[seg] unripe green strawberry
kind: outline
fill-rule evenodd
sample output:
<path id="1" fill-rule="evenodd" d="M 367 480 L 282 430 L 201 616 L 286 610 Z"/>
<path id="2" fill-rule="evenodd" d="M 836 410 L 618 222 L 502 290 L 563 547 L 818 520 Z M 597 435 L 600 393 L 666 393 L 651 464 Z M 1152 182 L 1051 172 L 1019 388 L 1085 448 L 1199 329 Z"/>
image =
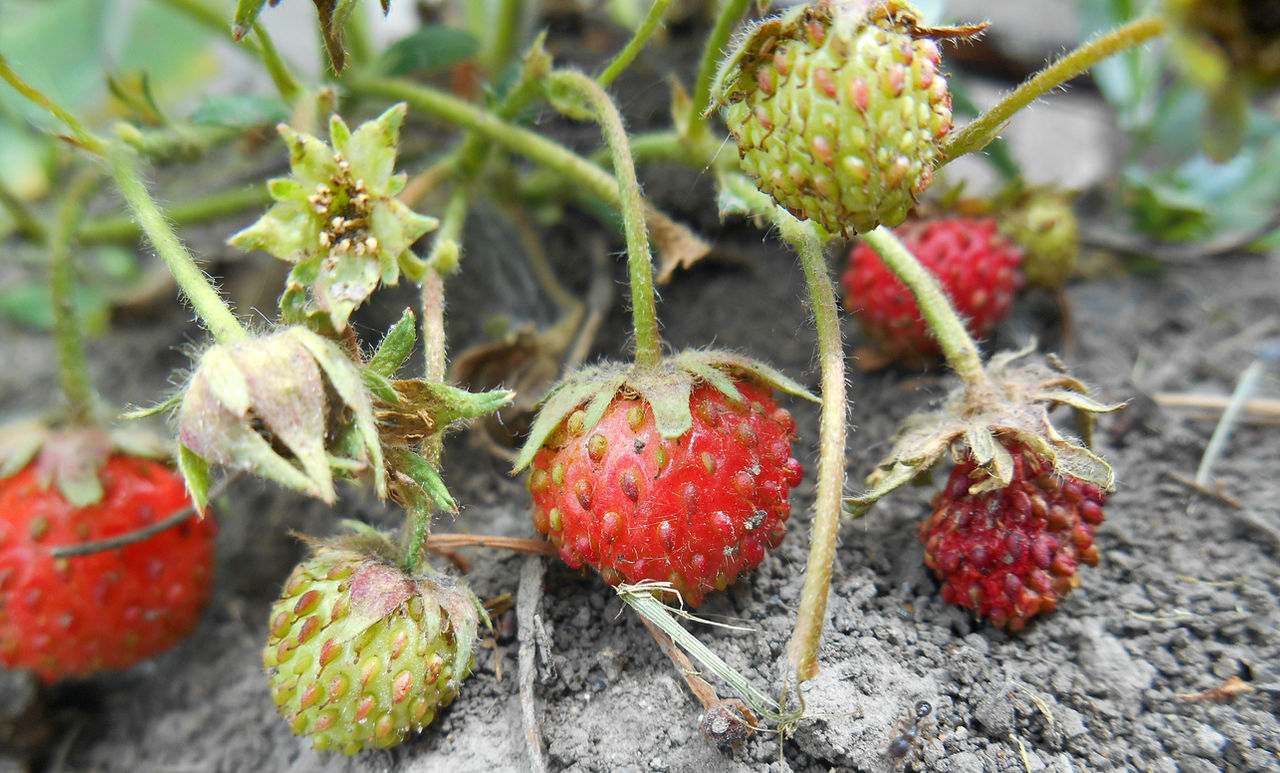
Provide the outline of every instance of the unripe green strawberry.
<path id="1" fill-rule="evenodd" d="M 355 537 L 316 545 L 312 557 L 296 567 L 271 611 L 269 636 L 263 654 L 273 700 L 295 734 L 310 736 L 316 750 L 339 750 L 349 755 L 365 749 L 395 747 L 409 731 L 422 730 L 458 693 L 461 681 L 470 674 L 478 617 L 474 595 L 454 580 L 443 575 L 407 574 L 394 563 L 389 545 L 377 538 Z"/>
<path id="2" fill-rule="evenodd" d="M 940 141 L 951 131 L 951 99 L 945 79 L 939 72 L 939 46 L 917 25 L 915 11 L 899 0 L 847 3 L 821 1 L 760 22 L 722 64 L 716 91 L 729 127 L 737 141 L 743 168 L 781 205 L 800 218 L 814 220 L 830 233 L 857 233 L 901 223 L 931 180 Z"/>
<path id="3" fill-rule="evenodd" d="M 1022 272 L 1028 285 L 1051 289 L 1064 288 L 1075 269 L 1079 248 L 1079 228 L 1077 218 L 1069 200 L 1062 194 L 1042 191 L 1030 194 L 1024 202 L 1001 219 L 1000 233 L 1022 248 L 1023 253 Z"/>

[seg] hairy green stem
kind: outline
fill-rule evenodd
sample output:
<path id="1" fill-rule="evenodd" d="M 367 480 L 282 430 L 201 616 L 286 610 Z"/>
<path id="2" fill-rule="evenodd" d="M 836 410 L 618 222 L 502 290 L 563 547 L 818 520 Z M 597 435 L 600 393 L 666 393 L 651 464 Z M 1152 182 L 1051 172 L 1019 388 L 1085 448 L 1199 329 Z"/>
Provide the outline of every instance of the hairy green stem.
<path id="1" fill-rule="evenodd" d="M 989 379 L 983 367 L 979 350 L 933 274 L 923 267 L 915 257 L 888 228 L 881 226 L 861 235 L 896 276 L 907 285 L 931 331 L 938 341 L 947 362 L 964 383 L 971 398 L 978 402 L 991 389 Z"/>
<path id="2" fill-rule="evenodd" d="M 133 213 L 146 236 L 150 240 L 202 322 L 219 343 L 232 343 L 247 339 L 248 334 L 187 250 L 183 246 L 144 184 L 134 150 L 121 143 L 109 147 L 107 155 L 110 169 L 122 196 Z"/>
<path id="3" fill-rule="evenodd" d="M 644 205 L 626 132 L 621 116 L 612 100 L 599 84 L 582 73 L 573 71 L 556 71 L 549 76 L 547 82 L 549 90 L 564 90 L 588 105 L 601 126 L 612 156 L 627 247 L 635 349 L 634 362 L 641 366 L 655 366 L 661 361 L 662 355 L 656 308 L 652 261 Z M 553 104 L 564 102 L 553 98 Z"/>
<path id="4" fill-rule="evenodd" d="M 665 12 L 673 0 L 654 0 L 647 15 L 624 48 L 620 51 L 596 79 L 597 83 L 603 87 L 608 87 L 618 75 L 627 68 L 643 48 L 660 23 Z"/>
<path id="5" fill-rule="evenodd" d="M 788 650 L 788 660 L 800 681 L 811 679 L 819 673 L 817 655 L 823 628 L 837 541 L 845 472 L 845 451 L 848 419 L 845 373 L 845 356 L 841 334 L 836 290 L 827 267 L 821 240 L 811 222 L 799 220 L 784 210 L 745 178 L 736 175 L 726 178 L 733 193 L 746 201 L 752 210 L 770 219 L 786 242 L 796 251 L 804 273 L 813 310 L 820 362 L 822 407 L 820 419 L 819 466 L 808 557 L 797 617 Z"/>
<path id="6" fill-rule="evenodd" d="M 207 222 L 271 203 L 272 199 L 265 184 L 257 183 L 246 187 L 235 188 L 193 198 L 174 205 L 164 212 L 169 222 L 179 225 Z M 78 237 L 82 243 L 126 242 L 138 239 L 142 234 L 140 227 L 132 217 L 121 215 L 87 220 L 80 226 Z"/>
<path id="7" fill-rule="evenodd" d="M 1013 115 L 1041 96 L 1083 73 L 1099 62 L 1115 54 L 1143 43 L 1164 33 L 1166 26 L 1162 15 L 1152 15 L 1125 24 L 1082 45 L 1026 81 L 989 110 L 955 133 L 941 149 L 939 167 L 965 154 L 978 151 L 994 140 Z"/>
<path id="8" fill-rule="evenodd" d="M 484 57 L 484 65 L 494 81 L 515 54 L 519 43 L 519 34 L 524 15 L 524 0 L 501 0 L 493 26 Z"/>
<path id="9" fill-rule="evenodd" d="M 709 108 L 711 90 L 720 60 L 736 26 L 750 4 L 751 0 L 722 0 L 715 24 L 706 41 L 695 82 L 688 120 L 688 136 L 695 137 L 705 128 L 707 120 L 703 113 Z"/>
<path id="10" fill-rule="evenodd" d="M 84 341 L 76 311 L 74 270 L 71 254 L 75 233 L 84 208 L 84 201 L 96 186 L 100 174 L 95 170 L 80 173 L 66 189 L 61 209 L 50 240 L 49 267 L 49 286 L 54 318 L 54 331 L 57 349 L 59 381 L 67 406 L 67 418 L 73 425 L 93 421 L 97 399 L 89 372 Z"/>
<path id="11" fill-rule="evenodd" d="M 48 237 L 47 229 L 26 204 L 12 192 L 0 180 L 0 205 L 10 213 L 17 231 L 28 239 L 37 242 L 44 242 Z"/>
<path id="12" fill-rule="evenodd" d="M 259 21 L 255 21 L 251 27 L 261 46 L 261 58 L 279 94 L 287 104 L 292 105 L 302 91 L 300 84 L 280 55 L 274 43 L 266 30 Z"/>
<path id="13" fill-rule="evenodd" d="M 107 148 L 106 141 L 90 132 L 77 118 L 19 76 L 10 66 L 4 55 L 0 52 L 0 76 L 24 97 L 44 109 L 64 124 L 71 131 L 74 141 L 83 148 L 97 155 L 105 155 Z"/>
<path id="14" fill-rule="evenodd" d="M 546 138 L 541 134 L 509 123 L 496 114 L 439 90 L 401 79 L 365 77 L 354 78 L 347 85 L 351 91 L 405 102 L 415 109 L 434 115 L 452 123 L 479 133 L 506 149 L 530 159 L 576 181 L 594 195 L 614 207 L 620 204 L 618 181 L 606 171 L 562 145 Z"/>

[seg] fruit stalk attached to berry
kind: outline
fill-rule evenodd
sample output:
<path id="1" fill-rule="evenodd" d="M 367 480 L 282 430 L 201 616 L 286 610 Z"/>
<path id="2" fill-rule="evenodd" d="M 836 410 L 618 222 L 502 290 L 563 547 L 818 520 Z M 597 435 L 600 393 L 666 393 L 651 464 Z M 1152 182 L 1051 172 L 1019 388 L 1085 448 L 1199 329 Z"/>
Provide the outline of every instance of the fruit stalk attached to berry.
<path id="1" fill-rule="evenodd" d="M 769 367 L 728 352 L 692 351 L 664 358 L 658 333 L 652 269 L 641 196 L 620 116 L 605 92 L 584 74 L 557 71 L 546 80 L 552 103 L 568 115 L 598 119 L 613 153 L 626 232 L 635 347 L 632 365 L 608 364 L 575 373 L 551 389 L 514 468 L 533 467 L 528 484 L 534 500 L 535 526 L 550 538 L 570 566 L 591 565 L 608 583 L 667 582 L 690 604 L 699 604 L 706 593 L 723 588 L 764 559 L 765 552 L 782 540 L 789 513 L 788 493 L 803 474 L 789 447 L 796 427 L 788 413 L 773 402 L 772 388 L 806 396 L 804 388 Z"/>

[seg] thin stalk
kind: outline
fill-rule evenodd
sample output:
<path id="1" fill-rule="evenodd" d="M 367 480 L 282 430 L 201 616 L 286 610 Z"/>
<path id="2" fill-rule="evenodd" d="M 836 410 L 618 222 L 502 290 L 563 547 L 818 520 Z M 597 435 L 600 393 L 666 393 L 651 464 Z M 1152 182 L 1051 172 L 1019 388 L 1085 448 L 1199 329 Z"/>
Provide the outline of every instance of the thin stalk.
<path id="1" fill-rule="evenodd" d="M 524 0 L 501 0 L 484 59 L 487 70 L 495 80 L 515 54 L 518 46 L 520 28 L 524 17 Z"/>
<path id="2" fill-rule="evenodd" d="M 228 18 L 229 10 L 221 7 L 214 7 L 200 0 L 158 0 L 156 1 L 185 14 L 190 18 L 213 32 L 218 33 L 230 40 L 232 32 L 231 25 Z M 262 58 L 264 53 L 260 44 L 247 38 L 240 40 L 238 46 L 243 48 L 255 57 Z"/>
<path id="3" fill-rule="evenodd" d="M 848 424 L 844 350 L 841 335 L 836 291 L 825 261 L 821 240 L 810 222 L 802 222 L 775 204 L 771 198 L 737 176 L 728 179 L 741 182 L 732 192 L 745 199 L 754 210 L 770 218 L 785 240 L 798 254 L 806 280 L 814 315 L 820 361 L 822 406 L 820 420 L 819 465 L 809 552 L 797 616 L 788 651 L 788 659 L 799 680 L 804 682 L 818 674 L 817 654 L 823 628 L 837 541 L 845 472 L 845 450 Z"/>
<path id="4" fill-rule="evenodd" d="M 571 179 L 614 208 L 620 205 L 618 181 L 605 170 L 562 145 L 534 132 L 507 122 L 498 115 L 434 88 L 395 78 L 357 77 L 346 85 L 351 91 L 405 102 L 416 110 L 431 114 L 462 127 L 479 133 L 509 151 L 516 153 Z"/>
<path id="5" fill-rule="evenodd" d="M 447 366 L 447 353 L 444 326 L 445 303 L 444 288 L 444 277 L 457 268 L 462 230 L 465 224 L 469 203 L 469 192 L 461 187 L 454 191 L 447 205 L 427 260 L 427 270 L 422 281 L 423 337 L 425 352 L 425 379 L 430 382 L 442 382 L 445 378 Z"/>
<path id="6" fill-rule="evenodd" d="M 375 47 L 368 20 L 367 6 L 362 3 L 357 3 L 347 20 L 346 26 L 342 33 L 347 55 L 346 67 L 353 69 L 359 69 L 372 60 Z"/>
<path id="7" fill-rule="evenodd" d="M 136 154 L 122 143 L 111 146 L 107 155 L 111 172 L 122 195 L 147 237 L 152 243 L 198 316 L 219 343 L 232 343 L 247 339 L 248 334 L 196 262 L 182 244 L 145 186 L 138 168 Z"/>
<path id="8" fill-rule="evenodd" d="M 618 75 L 626 69 L 644 47 L 660 23 L 665 11 L 673 0 L 654 0 L 647 15 L 626 45 L 597 77 L 596 82 L 602 87 L 608 87 Z"/>
<path id="9" fill-rule="evenodd" d="M 881 226 L 861 236 L 875 251 L 889 268 L 911 291 L 931 331 L 938 341 L 946 360 L 965 385 L 973 404 L 980 405 L 991 387 L 989 379 L 982 365 L 979 350 L 936 279 L 897 238 L 889 229 Z"/>
<path id="10" fill-rule="evenodd" d="M 45 226 L 35 215 L 27 205 L 12 192 L 0 180 L 0 205 L 10 213 L 18 232 L 34 242 L 45 242 L 48 237 L 48 232 Z"/>
<path id="11" fill-rule="evenodd" d="M 1225 450 L 1228 440 L 1246 404 L 1271 364 L 1265 357 L 1259 357 L 1247 367 L 1240 377 L 1231 397 L 1216 426 L 1200 462 L 1194 480 L 1198 486 L 1209 488 L 1212 469 Z"/>
<path id="12" fill-rule="evenodd" d="M 1134 20 L 1084 44 L 1045 68 L 1022 84 L 993 107 L 975 119 L 953 135 L 941 150 L 939 167 L 965 154 L 981 150 L 998 136 L 1005 124 L 1019 111 L 1041 96 L 1083 73 L 1099 62 L 1115 54 L 1143 43 L 1164 33 L 1166 28 L 1164 17 L 1158 14 Z"/>
<path id="13" fill-rule="evenodd" d="M 752 0 L 723 0 L 717 18 L 705 45 L 695 82 L 688 120 L 688 136 L 695 137 L 704 129 L 707 121 L 704 112 L 710 104 L 710 93 L 720 59 L 736 25 L 750 4 Z"/>
<path id="14" fill-rule="evenodd" d="M 84 201 L 97 184 L 99 174 L 95 170 L 79 174 L 67 188 L 62 206 L 50 240 L 49 286 L 54 316 L 54 331 L 57 349 L 59 381 L 68 408 L 66 417 L 73 425 L 92 421 L 97 400 L 89 372 L 84 342 L 76 312 L 74 287 L 75 283 L 71 252 L 75 232 L 84 209 Z"/>
<path id="15" fill-rule="evenodd" d="M 76 143 L 85 149 L 97 155 L 105 155 L 108 148 L 107 142 L 89 131 L 76 117 L 56 103 L 46 95 L 21 78 L 10 66 L 2 53 L 0 53 L 0 76 L 24 97 L 44 109 L 63 123 L 71 132 Z"/>
<path id="16" fill-rule="evenodd" d="M 172 206 L 164 213 L 169 222 L 178 225 L 200 223 L 214 220 L 246 210 L 267 205 L 272 201 L 266 185 L 258 183 L 249 186 L 221 191 L 190 199 Z M 78 235 L 79 240 L 84 243 L 125 242 L 138 239 L 142 234 L 141 228 L 133 218 L 127 215 L 119 215 L 87 220 L 81 225 Z"/>
<path id="17" fill-rule="evenodd" d="M 651 253 L 646 222 L 644 201 L 639 186 L 625 128 L 621 116 L 610 97 L 599 84 L 582 73 L 573 71 L 557 71 L 548 76 L 548 88 L 570 91 L 590 107 L 601 126 L 612 156 L 627 247 L 635 349 L 634 362 L 640 366 L 655 366 L 661 361 L 662 354 L 657 318 Z"/>
<path id="18" fill-rule="evenodd" d="M 299 82 L 281 56 L 265 28 L 256 20 L 251 27 L 261 46 L 261 58 L 279 94 L 287 104 L 292 105 L 302 91 Z"/>

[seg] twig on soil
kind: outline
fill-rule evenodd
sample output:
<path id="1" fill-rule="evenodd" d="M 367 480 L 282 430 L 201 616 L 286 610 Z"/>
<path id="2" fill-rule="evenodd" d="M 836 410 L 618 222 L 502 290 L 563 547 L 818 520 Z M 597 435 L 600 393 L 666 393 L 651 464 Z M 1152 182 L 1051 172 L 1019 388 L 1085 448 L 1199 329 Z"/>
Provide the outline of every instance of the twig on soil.
<path id="1" fill-rule="evenodd" d="M 438 534 L 429 536 L 428 547 L 438 552 L 460 547 L 482 547 L 504 549 L 541 556 L 556 557 L 558 552 L 554 545 L 546 541 L 490 535 L 456 534 Z"/>
<path id="2" fill-rule="evenodd" d="M 1196 483 L 1202 485 L 1207 484 L 1213 466 L 1222 455 L 1238 417 L 1245 403 L 1250 399 L 1258 384 L 1272 363 L 1280 360 L 1280 342 L 1273 342 L 1269 345 L 1264 346 L 1258 357 L 1249 365 L 1241 375 L 1235 389 L 1207 446 L 1195 476 Z"/>
<path id="3" fill-rule="evenodd" d="M 539 556 L 530 555 L 522 564 L 517 596 L 518 668 L 518 682 L 526 749 L 530 764 L 530 770 L 534 773 L 545 773 L 547 766 L 538 723 L 534 691 L 535 653 L 537 648 L 535 642 L 537 611 L 542 595 L 545 567 Z"/>
<path id="4" fill-rule="evenodd" d="M 735 698 L 723 699 L 718 696 L 714 689 L 700 674 L 689 659 L 675 644 L 672 639 L 641 614 L 641 620 L 654 638 L 660 648 L 671 660 L 688 687 L 703 707 L 701 722 L 703 734 L 718 745 L 733 746 L 749 737 L 757 729 L 755 716 L 745 702 Z"/>
<path id="5" fill-rule="evenodd" d="M 1225 396 L 1182 393 L 1161 392 L 1152 395 L 1152 399 L 1161 407 L 1187 408 L 1203 410 L 1220 414 L 1230 405 L 1230 398 Z M 1268 418 L 1280 418 L 1280 399 L 1253 398 L 1244 402 L 1242 406 L 1242 413 Z"/>
<path id="6" fill-rule="evenodd" d="M 1203 692 L 1191 694 L 1175 694 L 1175 697 L 1186 700 L 1210 700 L 1222 702 L 1238 694 L 1251 692 L 1255 691 L 1255 687 L 1243 681 L 1240 677 L 1236 676 L 1228 679 L 1221 684 Z"/>
<path id="7" fill-rule="evenodd" d="M 1241 501 L 1224 493 L 1220 490 L 1199 483 L 1195 480 L 1172 470 L 1166 470 L 1166 476 L 1175 481 L 1186 486 L 1203 495 L 1220 501 L 1237 510 L 1242 510 L 1244 506 Z"/>
<path id="8" fill-rule="evenodd" d="M 135 543 L 144 541 L 185 521 L 197 513 L 195 504 L 183 508 L 161 520 L 141 529 L 106 539 L 74 545 L 68 545 L 51 548 L 49 552 L 51 558 L 58 559 L 83 556 L 124 547 Z M 240 473 L 233 473 L 224 479 L 209 492 L 209 500 L 219 497 Z"/>

